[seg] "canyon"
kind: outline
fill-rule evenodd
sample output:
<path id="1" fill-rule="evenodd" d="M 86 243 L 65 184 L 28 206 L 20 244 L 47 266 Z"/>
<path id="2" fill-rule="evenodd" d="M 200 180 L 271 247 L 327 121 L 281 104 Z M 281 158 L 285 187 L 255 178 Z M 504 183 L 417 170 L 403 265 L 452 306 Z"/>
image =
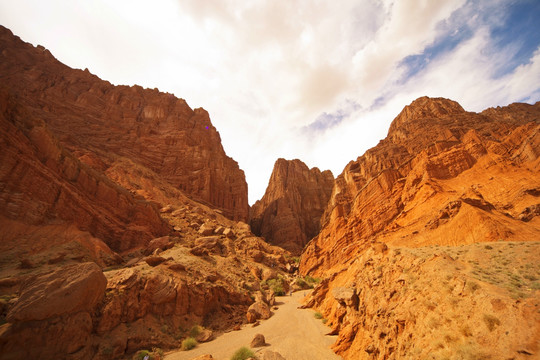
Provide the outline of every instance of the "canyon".
<path id="1" fill-rule="evenodd" d="M 315 286 L 302 306 L 316 310 L 337 338 L 331 350 L 345 359 L 533 359 L 540 351 L 540 104 L 517 103 L 476 113 L 466 111 L 457 102 L 442 98 L 420 97 L 404 108 L 392 122 L 386 138 L 347 165 L 335 179 L 330 171 L 310 168 L 300 160 L 277 159 L 264 196 L 249 208 L 245 175 L 236 161 L 227 156 L 207 110 L 190 108 L 186 101 L 173 95 L 137 86 L 114 86 L 87 71 L 72 69 L 57 61 L 46 48 L 25 43 L 7 29 L 0 26 L 0 352 L 5 359 L 36 358 L 97 359 L 130 358 L 147 350 L 159 359 L 163 350 L 177 350 L 196 328 L 200 343 L 245 326 L 256 326 L 272 315 L 281 295 Z"/>
<path id="2" fill-rule="evenodd" d="M 7 29 L 0 28 L 0 230 L 0 320 L 0 351 L 5 359 L 35 358 L 104 359 L 127 357 L 142 349 L 178 347 L 194 326 L 204 328 L 202 341 L 209 340 L 214 332 L 228 331 L 247 321 L 246 315 L 252 304 L 267 308 L 271 302 L 270 289 L 261 287 L 261 281 L 281 278 L 288 273 L 287 252 L 253 235 L 248 224 L 247 186 L 243 171 L 224 152 L 219 135 L 204 109 L 190 109 L 185 101 L 168 94 L 138 87 L 114 86 L 85 71 L 71 69 L 57 61 L 48 50 L 22 42 Z"/>

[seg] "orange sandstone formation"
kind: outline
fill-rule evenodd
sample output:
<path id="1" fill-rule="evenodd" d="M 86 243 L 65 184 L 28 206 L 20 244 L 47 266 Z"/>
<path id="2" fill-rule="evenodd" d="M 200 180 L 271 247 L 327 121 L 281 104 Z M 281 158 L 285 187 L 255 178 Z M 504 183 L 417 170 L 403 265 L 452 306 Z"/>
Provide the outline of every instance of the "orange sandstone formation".
<path id="1" fill-rule="evenodd" d="M 277 159 L 269 183 L 263 198 L 255 203 L 250 210 L 250 223 L 254 233 L 265 238 L 270 243 L 284 248 L 296 254 L 300 254 L 307 242 L 312 238 L 317 235 L 320 229 L 320 220 L 328 201 L 334 181 L 331 171 L 321 171 L 317 168 L 310 169 L 301 161 L 297 159 L 290 161 L 283 159 Z"/>

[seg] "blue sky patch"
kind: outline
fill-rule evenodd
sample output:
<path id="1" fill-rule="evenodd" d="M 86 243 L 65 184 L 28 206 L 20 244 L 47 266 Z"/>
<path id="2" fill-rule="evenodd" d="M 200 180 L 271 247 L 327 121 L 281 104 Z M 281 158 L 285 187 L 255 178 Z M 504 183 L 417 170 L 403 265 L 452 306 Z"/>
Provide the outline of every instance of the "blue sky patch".
<path id="1" fill-rule="evenodd" d="M 517 67 L 527 63 L 540 45 L 540 0 L 521 0 L 505 4 L 496 8 L 488 2 L 470 1 L 446 22 L 439 25 L 443 33 L 431 44 L 424 49 L 422 53 L 408 56 L 402 60 L 399 66 L 405 69 L 401 79 L 403 83 L 426 68 L 430 61 L 452 51 L 461 43 L 471 38 L 478 27 L 486 26 L 489 28 L 492 47 L 490 51 L 494 54 L 504 52 L 507 57 L 506 61 L 497 69 L 493 77 L 498 78 L 513 71 Z M 502 22 L 494 18 L 504 13 Z M 471 20 L 471 13 L 477 17 Z"/>

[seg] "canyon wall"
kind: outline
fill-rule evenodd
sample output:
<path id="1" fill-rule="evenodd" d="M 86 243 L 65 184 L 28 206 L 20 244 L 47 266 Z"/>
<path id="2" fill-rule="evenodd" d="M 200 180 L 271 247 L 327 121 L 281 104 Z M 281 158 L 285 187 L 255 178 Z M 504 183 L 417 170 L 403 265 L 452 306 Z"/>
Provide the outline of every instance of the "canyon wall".
<path id="1" fill-rule="evenodd" d="M 336 180 L 328 206 L 323 217 L 321 231 L 307 246 L 301 257 L 300 273 L 323 278 L 322 283 L 307 300 L 307 305 L 322 313 L 337 339 L 332 349 L 346 359 L 455 358 L 466 359 L 529 358 L 539 352 L 539 312 L 538 254 L 540 231 L 540 105 L 514 104 L 477 113 L 467 112 L 455 101 L 423 97 L 414 101 L 399 114 L 391 125 L 387 137 L 356 160 L 350 162 Z"/>
<path id="2" fill-rule="evenodd" d="M 155 172 L 174 186 L 195 199 L 206 203 L 220 210 L 231 219 L 248 221 L 247 185 L 244 174 L 236 162 L 225 154 L 219 134 L 211 123 L 208 113 L 202 109 L 192 110 L 185 101 L 167 93 L 162 93 L 155 89 L 144 89 L 139 86 L 114 86 L 85 71 L 72 69 L 57 61 L 49 51 L 40 46 L 36 47 L 23 42 L 2 26 L 0 30 L 0 72 L 2 76 L 2 86 L 8 89 L 13 101 L 25 106 L 28 117 L 42 120 L 51 133 L 70 151 L 78 157 L 99 158 L 103 166 L 108 166 L 119 158 L 127 158 Z"/>
<path id="3" fill-rule="evenodd" d="M 466 112 L 458 103 L 445 99 L 424 97 L 416 100 L 402 111 L 391 124 L 387 137 L 356 160 L 350 162 L 336 180 L 328 206 L 323 216 L 321 233 L 309 243 L 302 257 L 301 272 L 321 274 L 337 265 L 349 262 L 374 240 L 396 245 L 419 246 L 435 244 L 454 245 L 485 241 L 509 240 L 524 241 L 540 238 L 539 200 L 540 192 L 538 173 L 540 166 L 540 105 L 515 104 L 502 108 L 489 109 L 481 113 Z"/>
<path id="4" fill-rule="evenodd" d="M 319 233 L 320 227 L 320 220 L 328 202 L 334 181 L 331 171 L 321 171 L 317 168 L 310 169 L 301 161 L 297 159 L 293 160 L 278 159 L 275 164 L 265 193 L 262 199 L 256 202 L 250 210 L 250 224 L 254 233 L 265 238 L 270 243 L 284 248 L 295 254 L 300 254 L 308 241 Z"/>

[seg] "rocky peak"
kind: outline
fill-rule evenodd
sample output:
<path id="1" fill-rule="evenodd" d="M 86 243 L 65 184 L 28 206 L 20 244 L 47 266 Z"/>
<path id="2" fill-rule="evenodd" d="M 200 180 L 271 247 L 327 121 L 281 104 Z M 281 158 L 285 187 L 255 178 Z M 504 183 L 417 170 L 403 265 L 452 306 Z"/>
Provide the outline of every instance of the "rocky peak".
<path id="1" fill-rule="evenodd" d="M 419 118 L 440 118 L 441 116 L 455 114 L 464 113 L 465 111 L 460 104 L 452 100 L 444 98 L 432 98 L 425 96 L 417 99 L 403 109 L 401 113 L 396 118 L 395 122 L 398 122 L 403 119 L 413 120 Z"/>
<path id="2" fill-rule="evenodd" d="M 356 160 L 349 163 L 337 178 L 323 219 L 321 232 L 306 248 L 302 257 L 301 270 L 308 272 L 329 268 L 338 263 L 342 264 L 351 259 L 373 239 L 410 245 L 423 244 L 458 244 L 476 241 L 492 241 L 502 239 L 525 241 L 532 238 L 528 233 L 540 234 L 540 229 L 531 222 L 525 224 L 521 219 L 535 212 L 538 196 L 529 196 L 537 189 L 540 152 L 539 119 L 540 105 L 514 104 L 503 108 L 489 109 L 481 113 L 466 112 L 455 102 L 444 99 L 420 98 L 404 109 L 393 122 L 387 137 Z M 469 225 L 474 217 L 481 225 L 472 229 Z"/>
<path id="3" fill-rule="evenodd" d="M 318 168 L 309 169 L 301 160 L 287 160 L 280 158 L 275 163 L 266 192 L 262 199 L 256 202 L 251 209 L 251 216 L 250 223 L 255 234 L 265 237 L 268 242 L 282 247 L 294 253 L 299 254 L 307 242 L 318 233 L 320 226 L 320 219 L 329 199 L 334 181 L 333 174 L 329 170 L 321 172 Z"/>

